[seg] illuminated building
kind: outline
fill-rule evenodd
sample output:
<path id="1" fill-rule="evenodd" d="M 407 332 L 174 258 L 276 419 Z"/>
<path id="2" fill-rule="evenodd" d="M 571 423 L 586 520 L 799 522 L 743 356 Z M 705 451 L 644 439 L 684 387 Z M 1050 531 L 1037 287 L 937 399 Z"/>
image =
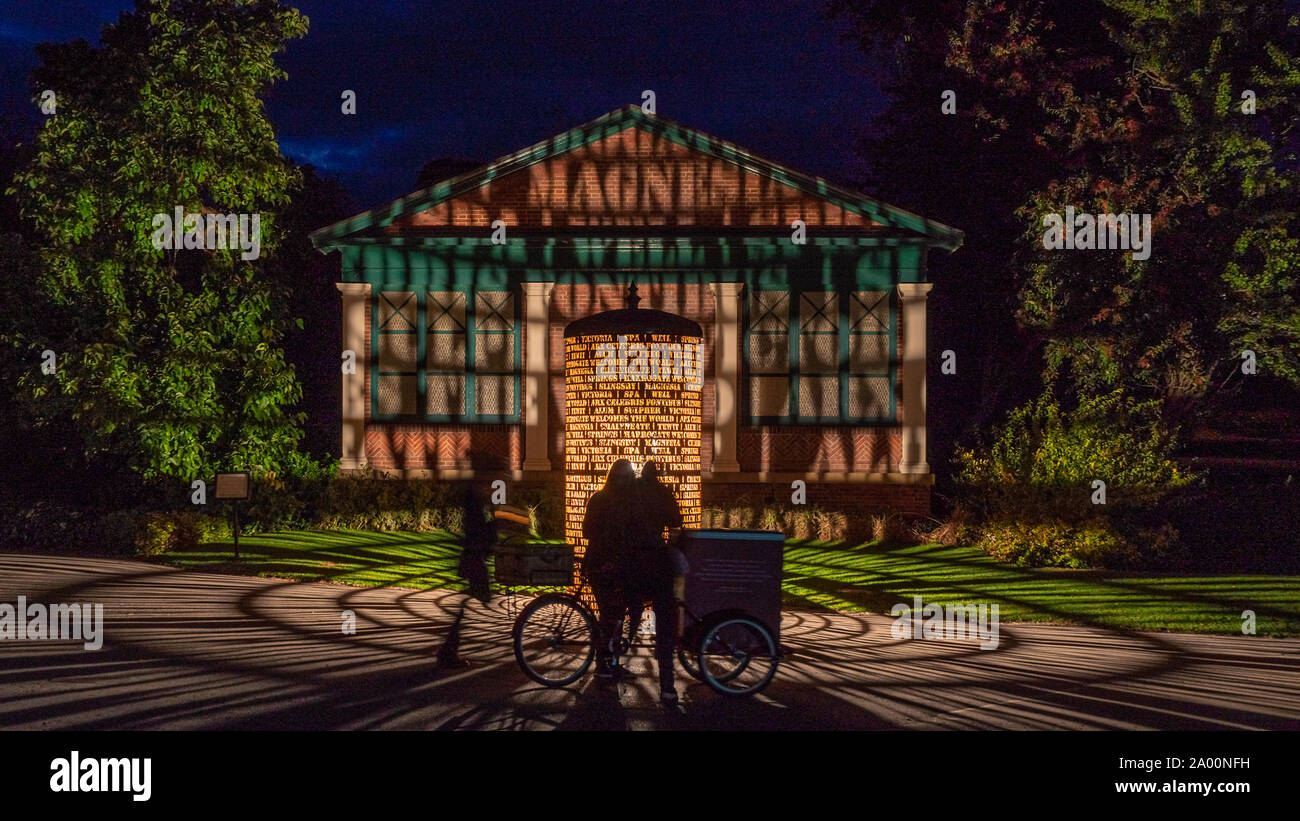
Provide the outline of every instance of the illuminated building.
<path id="1" fill-rule="evenodd" d="M 628 284 L 638 285 L 642 308 L 674 314 L 699 326 L 701 335 L 700 503 L 723 506 L 738 498 L 788 500 L 793 480 L 806 480 L 809 503 L 844 509 L 926 513 L 932 481 L 926 455 L 925 376 L 928 357 L 926 260 L 931 247 L 950 252 L 963 242 L 960 231 L 762 159 L 725 141 L 629 106 L 506 157 L 313 233 L 317 249 L 342 253 L 343 348 L 355 356 L 355 373 L 343 374 L 341 469 L 368 467 L 408 477 L 505 479 L 512 487 L 565 486 L 565 329 L 595 314 L 621 309 Z"/>

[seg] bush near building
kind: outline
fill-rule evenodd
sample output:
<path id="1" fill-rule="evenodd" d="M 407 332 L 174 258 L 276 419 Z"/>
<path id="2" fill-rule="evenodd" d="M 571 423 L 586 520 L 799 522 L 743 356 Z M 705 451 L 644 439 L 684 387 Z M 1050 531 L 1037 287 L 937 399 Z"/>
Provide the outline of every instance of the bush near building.
<path id="1" fill-rule="evenodd" d="M 1049 387 L 1039 398 L 1013 411 L 988 448 L 959 449 L 956 456 L 960 503 L 972 521 L 974 544 L 995 557 L 1025 565 L 1070 567 L 1129 566 L 1164 562 L 1180 548 L 1180 534 L 1169 522 L 1153 522 L 1149 511 L 1196 479 L 1173 462 L 1174 437 L 1161 421 L 1159 401 L 1139 402 L 1119 391 L 1082 399 L 1073 410 L 1064 409 Z M 1096 502 L 1098 480 L 1105 483 L 1105 503 Z"/>

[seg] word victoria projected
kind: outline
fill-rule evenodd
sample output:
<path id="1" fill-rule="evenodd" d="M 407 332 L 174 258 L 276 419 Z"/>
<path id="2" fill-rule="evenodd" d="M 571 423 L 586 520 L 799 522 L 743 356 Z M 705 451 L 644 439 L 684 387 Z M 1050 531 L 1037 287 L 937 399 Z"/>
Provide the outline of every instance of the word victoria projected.
<path id="1" fill-rule="evenodd" d="M 575 555 L 581 557 L 585 551 L 582 524 L 588 499 L 602 484 L 612 462 L 625 457 L 639 469 L 650 459 L 662 468 L 661 475 L 680 505 L 686 528 L 700 528 L 700 482 L 702 421 L 701 336 L 645 331 L 583 333 L 572 325 L 565 337 L 565 468 L 566 540 L 575 547 Z M 631 318 L 652 321 L 659 311 L 616 311 Z"/>

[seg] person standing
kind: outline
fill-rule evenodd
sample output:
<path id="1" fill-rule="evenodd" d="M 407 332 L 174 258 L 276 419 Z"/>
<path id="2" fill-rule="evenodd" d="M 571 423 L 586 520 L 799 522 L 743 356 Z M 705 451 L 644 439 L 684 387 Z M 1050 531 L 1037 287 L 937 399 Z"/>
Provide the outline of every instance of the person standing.
<path id="1" fill-rule="evenodd" d="M 653 461 L 646 461 L 638 483 L 642 502 L 638 510 L 643 535 L 638 540 L 644 557 L 637 563 L 639 582 L 635 587 L 637 595 L 634 604 L 642 606 L 646 600 L 651 601 L 655 617 L 655 654 L 661 693 L 661 704 L 674 707 L 678 701 L 674 680 L 673 655 L 676 637 L 677 611 L 674 581 L 679 571 L 664 533 L 680 529 L 683 521 L 679 506 L 670 488 L 660 481 L 658 465 Z"/>
<path id="2" fill-rule="evenodd" d="M 583 522 L 583 534 L 587 541 L 587 550 L 582 560 L 585 574 L 591 585 L 600 617 L 598 628 L 600 636 L 597 646 L 597 678 L 612 679 L 621 672 L 617 657 L 621 631 L 620 626 L 630 600 L 629 591 L 635 571 L 628 563 L 632 555 L 630 548 L 637 536 L 635 470 L 630 460 L 619 459 L 612 464 L 607 474 L 604 486 L 588 500 Z"/>
<path id="3" fill-rule="evenodd" d="M 461 503 L 462 511 L 462 528 L 461 549 L 457 571 L 458 575 L 467 582 L 469 596 L 487 605 L 491 597 L 491 584 L 486 560 L 492 552 L 497 540 L 496 522 L 489 519 L 485 499 L 472 482 L 467 482 L 462 489 Z M 470 665 L 459 654 L 461 630 L 468 598 L 463 600 L 444 641 L 436 655 L 438 668 L 462 668 Z"/>

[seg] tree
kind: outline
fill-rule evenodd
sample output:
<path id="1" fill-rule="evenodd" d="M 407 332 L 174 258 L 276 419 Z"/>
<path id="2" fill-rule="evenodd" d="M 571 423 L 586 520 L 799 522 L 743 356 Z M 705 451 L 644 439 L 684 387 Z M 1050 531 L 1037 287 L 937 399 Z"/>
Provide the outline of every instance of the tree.
<path id="1" fill-rule="evenodd" d="M 932 378 L 928 386 L 936 406 L 961 408 L 963 412 L 931 415 L 932 463 L 941 469 L 949 442 L 974 435 L 1012 407 L 1038 394 L 1042 336 L 1017 324 L 1019 278 L 1014 267 L 1014 252 L 1025 231 L 1016 210 L 1060 171 L 1062 153 L 1040 135 L 1054 124 L 1038 100 L 1051 89 L 1093 89 L 1104 85 L 1108 63 L 1119 51 L 1110 44 L 1102 19 L 1090 13 L 1100 5 L 982 0 L 938 0 L 921 4 L 888 4 L 873 0 L 833 0 L 829 10 L 848 22 L 890 101 L 873 119 L 862 149 L 872 168 L 871 188 L 883 198 L 964 230 L 966 242 L 954 255 L 931 254 L 929 277 L 938 284 L 930 296 L 931 346 L 936 350 L 955 350 L 962 379 Z"/>
<path id="2" fill-rule="evenodd" d="M 298 450 L 303 416 L 291 412 L 301 390 L 280 346 L 288 324 L 284 282 L 265 273 L 281 232 L 276 218 L 299 179 L 294 167 L 281 156 L 259 96 L 267 85 L 285 76 L 273 59 L 289 40 L 306 34 L 307 18 L 273 0 L 138 0 L 136 8 L 104 28 L 100 47 L 83 41 L 37 47 L 41 65 L 33 74 L 33 90 L 54 89 L 58 105 L 36 138 L 31 160 L 13 179 L 22 214 L 32 226 L 40 272 L 18 286 L 33 326 L 6 331 L 6 346 L 29 357 L 17 385 L 38 425 L 72 424 L 89 457 L 117 457 L 147 479 L 194 479 L 225 467 L 286 474 L 307 466 Z M 185 213 L 260 215 L 261 257 L 246 261 L 240 249 L 156 249 L 157 214 L 172 215 L 178 207 Z M 39 353 L 48 348 L 58 356 L 54 375 L 41 373 Z"/>
<path id="3" fill-rule="evenodd" d="M 877 0 L 836 0 L 831 7 L 852 20 L 861 43 L 888 71 L 894 103 L 875 124 L 879 136 L 867 147 L 882 163 L 881 183 L 926 212 L 964 229 L 970 245 L 950 260 L 935 260 L 936 277 L 961 293 L 961 324 L 952 330 L 1006 379 L 1017 378 L 1015 350 L 1046 352 L 1045 378 L 1085 397 L 1114 389 L 1161 400 L 1170 421 L 1188 421 L 1237 375 L 1242 350 L 1253 350 L 1262 370 L 1300 387 L 1300 322 L 1295 189 L 1300 26 L 1281 0 L 1213 0 L 1192 4 L 1168 0 L 1086 0 L 1070 3 L 952 0 L 927 4 L 927 14 L 897 14 Z M 1045 250 L 1043 218 L 1068 206 L 1080 213 L 1151 213 L 1155 238 L 1150 259 L 1140 261 L 1127 252 Z M 957 115 L 942 114 L 939 95 L 947 88 L 956 92 Z M 1017 329 L 986 315 L 1010 316 L 1006 302 L 1016 306 Z"/>
<path id="4" fill-rule="evenodd" d="M 1184 421 L 1216 399 L 1216 393 L 1240 373 L 1241 351 L 1253 350 L 1261 370 L 1300 388 L 1300 222 L 1297 217 L 1296 127 L 1300 121 L 1300 19 L 1288 15 L 1282 2 L 1184 2 L 1109 0 L 1122 17 L 1110 32 L 1123 54 L 1110 88 L 1045 104 L 1056 123 L 1065 160 L 1060 173 L 1019 211 L 1030 227 L 1021 257 L 1028 275 L 1021 293 L 1021 320 L 1046 336 L 1048 372 L 1068 377 L 1080 392 L 1094 393 L 1115 387 L 1163 399 L 1171 420 Z M 1062 212 L 1067 204 L 1081 212 L 1151 214 L 1152 233 L 1150 259 L 1119 251 L 1055 252 L 1043 248 L 1043 215 Z"/>

